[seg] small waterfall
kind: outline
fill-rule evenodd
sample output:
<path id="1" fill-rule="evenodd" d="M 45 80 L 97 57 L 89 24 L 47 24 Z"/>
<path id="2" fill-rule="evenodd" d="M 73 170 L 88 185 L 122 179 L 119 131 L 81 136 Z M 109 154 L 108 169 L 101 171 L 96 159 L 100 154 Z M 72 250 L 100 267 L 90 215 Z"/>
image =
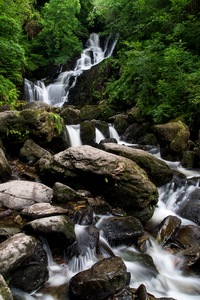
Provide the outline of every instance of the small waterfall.
<path id="1" fill-rule="evenodd" d="M 120 138 L 118 132 L 117 131 L 112 124 L 109 124 L 109 134 L 110 138 L 115 138 L 119 143 Z"/>
<path id="2" fill-rule="evenodd" d="M 43 101 L 48 104 L 54 106 L 61 107 L 64 103 L 68 101 L 69 90 L 76 85 L 77 78 L 81 75 L 83 71 L 88 70 L 93 66 L 112 55 L 114 49 L 118 39 L 118 35 L 112 42 L 110 37 L 107 39 L 103 48 L 101 48 L 100 44 L 100 40 L 98 34 L 92 33 L 89 38 L 86 44 L 87 48 L 83 50 L 80 58 L 78 59 L 74 70 L 64 72 L 60 73 L 56 80 L 48 86 L 45 85 L 43 80 L 39 80 L 34 83 L 26 79 L 24 81 L 24 86 L 25 99 L 28 101 Z"/>
<path id="3" fill-rule="evenodd" d="M 79 146 L 83 145 L 82 144 L 82 142 L 80 136 L 80 126 L 79 124 L 77 125 L 67 125 L 66 127 L 68 134 L 69 138 L 69 142 L 70 146 L 74 147 Z"/>
<path id="4" fill-rule="evenodd" d="M 96 140 L 95 138 L 96 143 L 100 143 L 101 141 L 101 140 L 105 139 L 105 137 L 102 133 L 98 128 L 95 128 Z"/>

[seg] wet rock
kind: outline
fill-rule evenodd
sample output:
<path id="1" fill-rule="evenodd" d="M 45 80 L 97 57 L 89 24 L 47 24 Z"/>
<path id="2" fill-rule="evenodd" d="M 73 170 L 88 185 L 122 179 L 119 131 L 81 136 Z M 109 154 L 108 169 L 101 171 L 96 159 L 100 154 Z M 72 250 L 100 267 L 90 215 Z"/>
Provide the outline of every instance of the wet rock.
<path id="1" fill-rule="evenodd" d="M 74 213 L 73 214 L 73 222 L 80 225 L 91 225 L 93 222 L 94 213 L 92 208 L 90 207 L 80 207 L 80 209 L 76 209 Z"/>
<path id="2" fill-rule="evenodd" d="M 142 224 L 140 220 L 132 216 L 128 216 L 126 217 L 110 217 L 105 219 L 101 225 L 101 229 L 102 229 L 107 239 L 111 245 L 119 245 L 124 244 L 129 245 L 133 243 L 136 243 L 137 239 L 137 237 L 142 236 L 144 233 L 144 229 Z"/>
<path id="3" fill-rule="evenodd" d="M 63 109 L 62 108 L 61 114 L 60 114 L 62 118 L 63 118 L 66 125 L 68 125 L 79 124 L 80 122 L 80 110 L 75 108 L 76 107 L 70 106 L 67 107 Z"/>
<path id="4" fill-rule="evenodd" d="M 191 270 L 195 272 L 195 273 L 199 275 L 200 273 L 200 246 L 192 246 L 190 247 L 186 247 L 188 248 L 177 253 L 182 257 L 183 257 L 183 264 L 181 265 L 181 269 L 185 271 L 187 271 Z"/>
<path id="5" fill-rule="evenodd" d="M 79 147 L 71 147 L 62 152 L 54 155 L 51 159 L 41 158 L 36 165 L 38 171 L 42 180 L 54 180 L 55 177 L 59 177 L 59 181 L 66 182 L 71 187 L 77 190 L 82 188 L 90 191 L 96 194 L 104 196 L 106 201 L 112 205 L 118 206 L 128 212 L 132 215 L 136 216 L 144 221 L 150 219 L 153 214 L 154 208 L 158 200 L 158 192 L 156 187 L 148 178 L 147 174 L 139 166 L 129 159 L 116 155 L 88 146 L 81 146 Z"/>
<path id="6" fill-rule="evenodd" d="M 112 210 L 111 206 L 107 203 L 103 197 L 99 196 L 98 196 L 94 198 L 93 197 L 89 197 L 88 196 L 87 201 L 89 205 L 93 210 L 96 214 L 103 214 L 101 215 L 106 214 L 104 215 L 110 214 Z"/>
<path id="7" fill-rule="evenodd" d="M 23 230 L 27 233 L 30 233 L 44 236 L 48 241 L 50 245 L 50 247 L 54 247 L 58 246 L 59 247 L 63 245 L 68 246 L 66 245 L 71 245 L 75 240 L 74 224 L 70 220 L 67 216 L 51 216 L 53 217 L 48 217 L 37 219 L 28 223 L 27 224 L 23 226 Z"/>
<path id="8" fill-rule="evenodd" d="M 200 225 L 200 187 L 194 189 L 194 190 L 188 197 L 184 202 L 180 209 L 176 212 L 182 217 L 188 219 L 192 221 L 198 225 Z"/>
<path id="9" fill-rule="evenodd" d="M 157 239 L 158 242 L 162 244 L 160 245 L 165 245 L 176 233 L 180 227 L 181 225 L 181 219 L 175 216 L 168 216 L 163 220 L 159 226 L 159 228 L 156 239 Z"/>
<path id="10" fill-rule="evenodd" d="M 20 159 L 21 159 L 26 162 L 33 164 L 37 161 L 43 156 L 46 155 L 50 155 L 50 152 L 41 147 L 34 142 L 33 140 L 29 139 L 24 143 L 23 147 L 20 150 L 19 155 Z"/>
<path id="11" fill-rule="evenodd" d="M 65 214 L 69 211 L 68 210 L 63 208 L 54 206 L 48 203 L 37 203 L 30 206 L 24 208 L 20 213 L 21 216 L 26 218 L 34 220 L 35 219 L 52 216 L 58 215 Z"/>
<path id="12" fill-rule="evenodd" d="M 26 206 L 31 205 L 35 203 L 42 202 L 50 202 L 53 196 L 53 192 L 52 189 L 41 183 L 21 180 L 14 180 L 12 181 L 0 184 L 0 205 L 11 209 L 15 209 Z"/>
<path id="13" fill-rule="evenodd" d="M 34 265 L 30 265 L 24 266 L 20 268 L 13 272 L 10 279 L 9 286 L 12 288 L 19 289 L 28 293 L 29 293 L 33 292 L 37 290 L 48 280 L 49 276 L 49 274 L 48 269 L 46 265 L 42 265 L 36 264 Z"/>
<path id="14" fill-rule="evenodd" d="M 35 238 L 22 233 L 18 233 L 8 239 L 0 244 L 0 266 L 1 274 L 3 275 L 7 275 L 14 269 L 21 265 L 26 259 L 30 258 L 34 254 L 37 244 L 37 242 Z"/>
<path id="15" fill-rule="evenodd" d="M 101 300 L 105 299 L 108 297 L 113 295 L 126 287 L 129 283 L 130 279 L 126 269 L 125 265 L 120 257 L 113 257 L 107 258 L 101 260 L 95 264 L 90 269 L 80 272 L 71 278 L 69 285 L 69 289 L 72 296 L 77 298 L 81 300 L 90 300 L 94 299 Z"/>
<path id="16" fill-rule="evenodd" d="M 0 299 L 3 300 L 13 300 L 13 297 L 11 291 L 7 285 L 2 275 L 0 273 Z"/>
<path id="17" fill-rule="evenodd" d="M 11 168 L 7 160 L 3 150 L 0 147 L 0 183 L 3 182 L 5 182 L 11 179 L 11 177 L 12 173 Z"/>
<path id="18" fill-rule="evenodd" d="M 176 121 L 178 122 L 171 122 L 164 124 L 155 125 L 154 127 L 156 136 L 158 140 L 160 145 L 161 157 L 169 160 L 177 160 L 182 158 L 183 156 L 183 152 L 187 150 L 190 133 L 189 129 L 187 125 L 180 121 Z"/>
<path id="19" fill-rule="evenodd" d="M 175 236 L 175 241 L 179 243 L 180 246 L 181 244 L 183 248 L 186 248 L 192 246 L 200 246 L 200 227 L 192 225 L 187 225 L 185 226 L 181 226 L 176 235 Z"/>
<path id="20" fill-rule="evenodd" d="M 80 134 L 81 140 L 83 145 L 89 145 L 94 146 L 95 144 L 96 133 L 95 130 L 95 124 L 93 122 L 89 121 L 85 121 L 80 123 Z"/>
<path id="21" fill-rule="evenodd" d="M 77 202 L 76 201 L 82 200 L 85 198 L 81 194 L 77 192 L 68 186 L 63 184 L 59 182 L 56 182 L 53 187 L 53 201 L 59 203 L 67 203 L 73 201 Z"/>
<path id="22" fill-rule="evenodd" d="M 114 119 L 114 126 L 117 131 L 120 135 L 124 133 L 129 126 L 130 125 L 128 121 L 128 115 L 124 114 L 119 114 L 113 117 Z"/>
<path id="23" fill-rule="evenodd" d="M 148 122 L 144 122 L 140 123 L 134 123 L 129 126 L 126 130 L 122 136 L 122 140 L 132 144 L 142 144 L 142 141 L 146 135 L 153 132 L 153 130 L 152 125 Z M 155 137 L 154 137 L 151 142 L 151 145 L 157 145 L 157 141 Z"/>
<path id="24" fill-rule="evenodd" d="M 101 145 L 101 148 L 106 151 L 120 156 L 125 157 L 130 159 L 136 163 L 143 169 L 147 172 L 148 176 L 153 183 L 157 186 L 160 186 L 165 184 L 172 180 L 173 176 L 172 170 L 169 167 L 165 162 L 159 159 L 155 156 L 143 150 L 138 149 L 134 149 L 123 145 L 110 143 L 106 143 Z"/>

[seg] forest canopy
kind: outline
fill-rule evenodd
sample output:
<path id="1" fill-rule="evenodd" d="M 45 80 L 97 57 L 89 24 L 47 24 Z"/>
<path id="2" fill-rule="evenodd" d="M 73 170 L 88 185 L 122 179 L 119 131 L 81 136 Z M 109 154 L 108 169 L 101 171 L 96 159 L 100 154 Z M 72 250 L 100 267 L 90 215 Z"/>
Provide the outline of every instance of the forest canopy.
<path id="1" fill-rule="evenodd" d="M 1 54 L 0 61 L 0 104 L 13 104 L 19 97 L 24 75 L 31 76 L 47 72 L 49 66 L 57 67 L 69 63 L 79 55 L 90 32 L 95 31 L 102 34 L 118 33 L 120 37 L 115 54 L 110 60 L 113 68 L 113 74 L 105 84 L 106 89 L 102 97 L 110 107 L 126 110 L 135 106 L 140 110 L 142 116 L 147 117 L 156 123 L 163 122 L 180 117 L 191 123 L 194 115 L 200 108 L 200 61 L 199 57 L 200 49 L 200 2 L 196 0 L 87 0 L 45 0 L 41 1 L 31 0 L 0 0 L 0 50 Z"/>

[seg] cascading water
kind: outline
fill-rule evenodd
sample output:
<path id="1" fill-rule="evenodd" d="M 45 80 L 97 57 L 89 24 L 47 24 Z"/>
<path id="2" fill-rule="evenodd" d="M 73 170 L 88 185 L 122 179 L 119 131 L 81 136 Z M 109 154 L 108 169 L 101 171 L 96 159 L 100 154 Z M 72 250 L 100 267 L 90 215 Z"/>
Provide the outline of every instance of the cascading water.
<path id="1" fill-rule="evenodd" d="M 77 79 L 77 77 L 81 75 L 83 71 L 90 69 L 93 66 L 99 63 L 103 60 L 111 56 L 112 54 L 118 39 L 117 36 L 112 42 L 110 37 L 107 39 L 103 48 L 101 48 L 100 44 L 100 40 L 98 34 L 92 33 L 89 38 L 87 42 L 86 47 L 83 51 L 80 58 L 78 59 L 74 70 L 63 72 L 59 75 L 55 81 L 47 86 L 45 86 L 44 81 L 39 80 L 34 83 L 26 79 L 24 81 L 25 89 L 24 87 L 25 99 L 28 101 L 42 101 L 52 106 L 61 107 L 64 103 L 68 101 L 68 96 L 69 90 L 75 86 Z"/>

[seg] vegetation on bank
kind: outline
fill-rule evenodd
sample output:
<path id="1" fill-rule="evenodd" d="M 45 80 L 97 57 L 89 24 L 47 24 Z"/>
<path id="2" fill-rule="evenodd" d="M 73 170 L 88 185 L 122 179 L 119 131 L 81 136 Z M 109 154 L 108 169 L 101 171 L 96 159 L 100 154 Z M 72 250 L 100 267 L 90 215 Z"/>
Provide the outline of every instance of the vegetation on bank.
<path id="1" fill-rule="evenodd" d="M 116 107 L 121 110 L 126 110 L 135 106 L 139 109 L 142 115 L 157 123 L 166 122 L 179 117 L 191 126 L 195 117 L 199 118 L 200 102 L 200 2 L 195 0 L 61 0 L 38 1 L 34 0 L 9 0 L 11 1 L 0 0 L 0 50 L 1 54 L 0 61 L 0 104 L 13 104 L 18 98 L 23 76 L 35 76 L 48 75 L 49 66 L 59 67 L 64 64 L 68 64 L 80 53 L 85 41 L 92 30 L 103 34 L 118 33 L 120 36 L 115 55 L 112 59 L 112 76 L 107 80 L 105 93 L 101 96 L 112 108 Z"/>

